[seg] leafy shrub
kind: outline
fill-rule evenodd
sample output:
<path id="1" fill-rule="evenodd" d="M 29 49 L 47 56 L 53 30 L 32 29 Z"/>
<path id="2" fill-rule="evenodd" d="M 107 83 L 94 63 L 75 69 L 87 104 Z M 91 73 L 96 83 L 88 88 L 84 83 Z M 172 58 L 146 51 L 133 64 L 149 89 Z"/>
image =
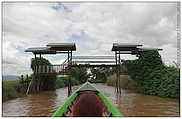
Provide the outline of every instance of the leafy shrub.
<path id="1" fill-rule="evenodd" d="M 120 75 L 120 78 L 119 85 L 122 87 L 120 88 L 127 89 L 135 90 L 137 86 L 135 81 L 130 79 L 130 76 L 126 75 Z M 106 81 L 107 85 L 111 86 L 115 86 L 116 84 L 116 75 L 112 75 L 107 78 L 107 83 Z"/>
<path id="2" fill-rule="evenodd" d="M 55 87 L 56 89 L 65 87 L 65 84 L 64 77 L 60 77 L 56 79 L 56 86 Z"/>
<path id="3" fill-rule="evenodd" d="M 159 55 L 158 51 L 148 51 L 146 52 L 141 52 L 139 56 L 139 59 L 135 60 L 125 60 L 123 64 L 124 66 L 124 71 L 128 72 L 131 77 L 137 82 L 138 91 L 145 94 L 154 95 L 158 95 L 162 97 L 169 97 L 178 98 L 179 96 L 179 77 L 180 77 L 179 73 L 179 69 L 178 69 L 174 67 L 168 67 L 163 64 L 160 54 Z"/>
<path id="4" fill-rule="evenodd" d="M 115 69 L 106 67 L 99 67 L 95 68 L 91 68 L 91 71 L 90 69 L 92 77 L 90 81 L 94 83 L 106 83 L 107 77 L 111 75 L 113 75 Z"/>
<path id="5" fill-rule="evenodd" d="M 116 80 L 116 75 L 112 75 L 107 78 L 107 83 L 106 81 L 107 85 L 111 86 L 115 86 Z"/>
<path id="6" fill-rule="evenodd" d="M 79 81 L 74 78 L 68 77 L 57 77 L 56 82 L 56 89 L 61 88 L 68 86 L 68 82 L 70 78 L 72 86 L 74 85 L 78 85 L 81 83 Z"/>
<path id="7" fill-rule="evenodd" d="M 5 101 L 12 98 L 18 97 L 18 95 L 19 95 L 17 91 L 17 87 L 19 83 L 19 81 L 17 80 L 13 80 L 15 81 L 3 81 L 2 84 L 2 95 L 3 101 Z"/>
<path id="8" fill-rule="evenodd" d="M 40 75 L 35 75 L 36 77 L 42 84 L 40 87 L 40 90 L 45 90 L 43 91 L 48 90 L 55 90 L 56 88 L 55 89 L 56 85 L 55 87 L 56 83 L 55 85 L 56 81 L 56 74 L 52 75 L 44 75 L 38 76 Z M 44 58 L 32 58 L 31 63 L 31 67 L 34 72 L 35 69 L 33 68 L 37 65 L 51 65 L 51 63 L 49 62 L 50 61 Z M 34 80 L 33 81 L 32 86 L 32 90 L 33 88 L 36 89 L 37 82 Z"/>
<path id="9" fill-rule="evenodd" d="M 159 88 L 159 95 L 163 97 L 179 98 L 180 94 L 180 73 L 179 69 L 178 69 L 174 67 L 166 67 L 165 71 L 166 71 L 165 75 L 165 79 L 161 84 Z"/>
<path id="10" fill-rule="evenodd" d="M 106 83 L 106 81 L 104 80 L 91 80 L 88 82 L 95 83 Z"/>
<path id="11" fill-rule="evenodd" d="M 74 78 L 71 78 L 71 84 L 74 85 L 78 85 L 82 83 L 80 82 Z"/>
<path id="12" fill-rule="evenodd" d="M 75 78 L 71 80 L 74 80 L 72 81 L 76 80 L 82 83 L 86 82 L 89 77 L 88 73 L 87 72 L 87 68 L 83 68 L 75 67 L 70 69 L 72 70 L 70 71 L 71 73 L 72 78 Z"/>

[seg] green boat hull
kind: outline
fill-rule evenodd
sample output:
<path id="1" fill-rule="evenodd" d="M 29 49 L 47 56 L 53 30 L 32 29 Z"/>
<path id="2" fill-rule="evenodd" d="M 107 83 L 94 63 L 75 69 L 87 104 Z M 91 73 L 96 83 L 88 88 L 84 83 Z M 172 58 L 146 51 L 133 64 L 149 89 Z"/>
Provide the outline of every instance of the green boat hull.
<path id="1" fill-rule="evenodd" d="M 110 112 L 109 116 L 112 117 L 121 117 L 125 116 L 121 113 L 120 112 L 108 99 L 108 98 L 95 87 L 91 84 L 91 83 L 87 82 L 84 84 L 78 89 L 74 92 L 73 92 L 71 96 L 69 96 L 65 103 L 57 109 L 57 111 L 51 116 L 54 117 L 62 117 L 66 116 L 66 114 L 70 109 L 70 105 L 71 107 L 73 103 L 79 94 L 80 92 L 89 91 L 97 92 L 96 94 L 98 95 L 103 102 L 107 108 L 108 112 Z"/>

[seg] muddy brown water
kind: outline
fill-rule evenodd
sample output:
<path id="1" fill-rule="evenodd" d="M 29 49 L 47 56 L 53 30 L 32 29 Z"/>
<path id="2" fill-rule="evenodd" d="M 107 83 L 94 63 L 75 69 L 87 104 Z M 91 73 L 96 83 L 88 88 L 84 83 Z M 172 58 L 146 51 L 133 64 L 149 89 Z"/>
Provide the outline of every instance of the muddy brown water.
<path id="1" fill-rule="evenodd" d="M 158 116 L 162 117 L 171 116 L 178 116 L 180 115 L 179 110 L 179 100 L 176 99 L 162 98 L 155 96 L 144 95 L 132 92 L 133 91 L 126 90 L 122 90 L 121 95 L 122 96 L 116 96 L 114 87 L 109 86 L 101 84 L 93 84 L 99 89 L 103 92 L 118 109 L 126 116 Z M 29 95 L 25 97 L 18 98 L 4 102 L 2 105 L 2 112 L 3 116 L 51 116 L 61 104 L 63 104 L 67 98 L 67 88 L 62 88 L 55 91 L 40 92 L 42 93 L 31 95 Z M 73 88 L 75 89 L 79 86 L 75 87 Z"/>

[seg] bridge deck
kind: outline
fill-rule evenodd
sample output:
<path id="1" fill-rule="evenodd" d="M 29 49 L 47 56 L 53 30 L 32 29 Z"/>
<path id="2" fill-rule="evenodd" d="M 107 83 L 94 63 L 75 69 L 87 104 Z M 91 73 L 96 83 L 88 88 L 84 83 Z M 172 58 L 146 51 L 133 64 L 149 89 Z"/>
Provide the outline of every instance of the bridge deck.
<path id="1" fill-rule="evenodd" d="M 44 75 L 69 75 L 70 73 L 69 74 L 69 69 L 72 67 L 84 67 L 88 68 L 92 67 L 90 68 L 97 67 L 115 67 L 120 65 L 112 64 L 73 64 L 68 66 L 67 64 L 62 64 L 60 65 L 38 65 L 34 67 L 35 71 L 34 69 L 35 73 L 34 71 L 35 74 Z M 126 74 L 128 73 L 122 72 L 119 73 L 122 74 Z"/>

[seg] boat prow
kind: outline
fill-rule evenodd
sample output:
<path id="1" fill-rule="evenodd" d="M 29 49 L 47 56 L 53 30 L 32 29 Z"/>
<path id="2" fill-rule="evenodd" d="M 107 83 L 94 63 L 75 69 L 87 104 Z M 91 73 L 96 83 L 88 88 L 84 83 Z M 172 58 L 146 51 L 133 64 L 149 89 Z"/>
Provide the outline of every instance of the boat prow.
<path id="1" fill-rule="evenodd" d="M 55 117 L 63 117 L 76 116 L 73 113 L 74 111 L 75 106 L 76 108 L 76 104 L 78 104 L 78 99 L 79 101 L 81 100 L 80 97 L 84 95 L 82 94 L 86 95 L 87 92 L 88 96 L 90 92 L 91 93 L 95 95 L 92 96 L 97 96 L 97 98 L 93 100 L 95 101 L 96 100 L 101 100 L 102 104 L 103 103 L 105 110 L 104 110 L 102 115 L 100 116 L 111 117 L 120 117 L 124 116 L 124 115 L 120 113 L 118 109 L 108 100 L 106 96 L 102 93 L 95 87 L 94 87 L 91 83 L 87 82 L 84 84 L 78 89 L 73 93 L 71 94 L 73 95 L 69 96 L 65 103 L 59 108 L 57 110 L 52 116 Z M 85 108 L 86 110 L 88 105 L 89 105 L 88 102 L 86 106 L 85 104 Z M 82 111 L 81 107 L 80 109 L 79 107 L 80 111 Z M 88 97 L 90 96 L 86 97 L 83 98 L 90 98 Z M 97 116 L 95 115 L 90 115 L 93 116 Z M 82 116 L 81 114 L 80 116 Z M 93 104 L 93 101 L 92 102 Z"/>

